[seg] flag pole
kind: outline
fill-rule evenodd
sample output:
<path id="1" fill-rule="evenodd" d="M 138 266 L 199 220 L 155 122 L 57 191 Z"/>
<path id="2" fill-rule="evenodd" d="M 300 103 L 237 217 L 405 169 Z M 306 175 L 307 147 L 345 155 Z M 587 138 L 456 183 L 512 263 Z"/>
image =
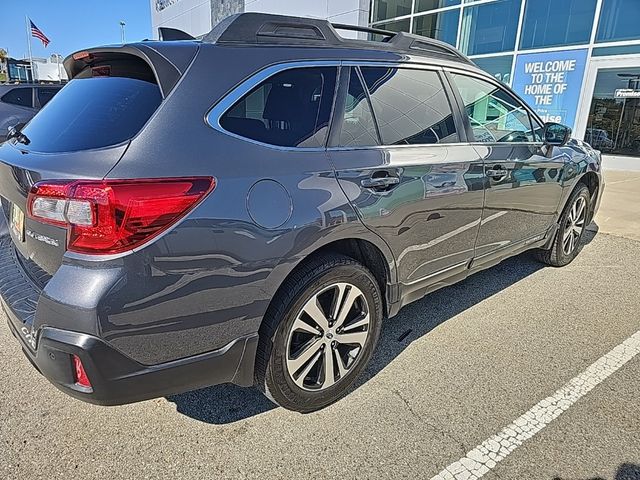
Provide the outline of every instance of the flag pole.
<path id="1" fill-rule="evenodd" d="M 31 44 L 31 31 L 29 23 L 29 19 L 27 15 L 25 15 L 25 21 L 27 32 L 27 37 L 30 65 L 32 77 L 32 82 L 35 83 L 35 76 L 33 64 L 33 60 Z M 28 81 L 28 76 L 27 79 Z"/>

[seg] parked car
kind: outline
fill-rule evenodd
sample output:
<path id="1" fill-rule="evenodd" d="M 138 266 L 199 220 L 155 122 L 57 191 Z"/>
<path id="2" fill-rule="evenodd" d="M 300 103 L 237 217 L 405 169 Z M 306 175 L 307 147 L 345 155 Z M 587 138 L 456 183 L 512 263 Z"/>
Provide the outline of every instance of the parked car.
<path id="1" fill-rule="evenodd" d="M 52 99 L 62 86 L 58 85 L 22 84 L 0 84 L 0 143 L 6 140 L 8 129 L 18 124 L 25 124 L 43 107 Z"/>
<path id="2" fill-rule="evenodd" d="M 590 144 L 593 148 L 604 151 L 609 151 L 613 149 L 615 145 L 613 140 L 609 138 L 607 131 L 601 129 L 597 129 L 587 128 L 585 135 L 585 141 Z"/>
<path id="3" fill-rule="evenodd" d="M 258 388 L 278 405 L 305 413 L 324 407 L 345 395 L 372 356 L 384 319 L 396 315 L 403 306 L 525 250 L 535 249 L 537 258 L 553 267 L 569 264 L 580 251 L 585 230 L 597 209 L 603 188 L 600 155 L 583 142 L 570 139 L 567 126 L 542 123 L 534 111 L 508 89 L 447 44 L 419 36 L 331 24 L 323 20 L 245 13 L 227 18 L 200 41 L 169 31 L 178 41 L 158 41 L 94 48 L 73 54 L 63 62 L 71 80 L 51 104 L 0 148 L 0 193 L 6 225 L 0 228 L 0 294 L 12 330 L 32 364 L 59 389 L 84 401 L 106 405 L 127 403 L 226 382 Z M 350 28 L 383 36 L 385 42 L 345 39 L 336 30 Z"/>

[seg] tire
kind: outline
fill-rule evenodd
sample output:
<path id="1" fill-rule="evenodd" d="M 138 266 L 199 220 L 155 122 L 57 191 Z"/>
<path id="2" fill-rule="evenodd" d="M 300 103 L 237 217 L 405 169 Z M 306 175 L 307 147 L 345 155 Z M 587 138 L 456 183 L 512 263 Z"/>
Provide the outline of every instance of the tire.
<path id="1" fill-rule="evenodd" d="M 561 267 L 567 265 L 572 262 L 579 253 L 583 246 L 582 242 L 589 218 L 591 196 L 588 187 L 581 183 L 573 192 L 568 201 L 558 222 L 559 226 L 551 248 L 536 250 L 534 254 L 537 259 L 543 263 L 556 267 Z M 568 230 L 572 230 L 571 234 Z"/>
<path id="2" fill-rule="evenodd" d="M 361 371 L 369 362 L 379 337 L 383 313 L 382 299 L 379 285 L 371 272 L 358 262 L 348 256 L 323 254 L 309 261 L 287 279 L 267 312 L 261 328 L 256 363 L 256 386 L 273 402 L 287 409 L 305 413 L 321 409 L 340 399 L 348 392 Z"/>

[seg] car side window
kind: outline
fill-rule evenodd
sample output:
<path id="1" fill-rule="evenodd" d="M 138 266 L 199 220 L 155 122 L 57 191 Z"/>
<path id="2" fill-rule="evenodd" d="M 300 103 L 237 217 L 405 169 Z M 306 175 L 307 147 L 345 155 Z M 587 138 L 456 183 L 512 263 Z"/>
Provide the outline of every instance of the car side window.
<path id="1" fill-rule="evenodd" d="M 375 146 L 380 144 L 377 129 L 368 98 L 359 76 L 357 68 L 353 67 L 350 70 L 350 77 L 339 140 L 339 145 L 344 147 L 367 146 Z"/>
<path id="2" fill-rule="evenodd" d="M 40 107 L 44 107 L 56 94 L 58 91 L 58 89 L 52 88 L 47 88 L 39 87 L 37 90 L 38 99 Z"/>
<path id="3" fill-rule="evenodd" d="M 517 143 L 538 141 L 539 134 L 534 131 L 530 115 L 521 103 L 512 95 L 505 90 L 491 83 L 481 79 L 460 74 L 452 74 L 453 81 L 460 93 L 475 136 L 475 141 L 487 143 Z"/>
<path id="4" fill-rule="evenodd" d="M 373 110 L 384 145 L 454 143 L 459 141 L 451 106 L 439 75 L 436 71 L 404 68 L 370 67 L 362 67 L 361 71 L 370 95 Z"/>
<path id="5" fill-rule="evenodd" d="M 324 147 L 329 126 L 336 81 L 336 67 L 311 67 L 285 70 L 274 75 L 261 83 L 232 106 L 220 119 L 220 124 L 225 130 L 240 136 L 267 144 L 286 147 Z"/>
<path id="6" fill-rule="evenodd" d="M 1 97 L 1 99 L 4 103 L 22 106 L 31 108 L 33 107 L 32 90 L 31 88 L 14 88 Z"/>

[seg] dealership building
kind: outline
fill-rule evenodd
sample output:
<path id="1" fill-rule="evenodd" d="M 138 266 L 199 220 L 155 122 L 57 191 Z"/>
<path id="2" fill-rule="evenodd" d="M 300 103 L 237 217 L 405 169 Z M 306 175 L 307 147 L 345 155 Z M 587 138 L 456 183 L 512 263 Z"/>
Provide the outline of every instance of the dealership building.
<path id="1" fill-rule="evenodd" d="M 567 124 L 573 128 L 576 136 L 585 139 L 606 153 L 640 157 L 640 0 L 151 0 L 153 27 L 166 26 L 182 29 L 196 36 L 206 33 L 221 19 L 230 14 L 245 11 L 255 11 L 326 18 L 333 22 L 366 25 L 393 31 L 407 31 L 439 39 L 454 45 L 490 74 L 510 85 L 546 120 Z"/>

